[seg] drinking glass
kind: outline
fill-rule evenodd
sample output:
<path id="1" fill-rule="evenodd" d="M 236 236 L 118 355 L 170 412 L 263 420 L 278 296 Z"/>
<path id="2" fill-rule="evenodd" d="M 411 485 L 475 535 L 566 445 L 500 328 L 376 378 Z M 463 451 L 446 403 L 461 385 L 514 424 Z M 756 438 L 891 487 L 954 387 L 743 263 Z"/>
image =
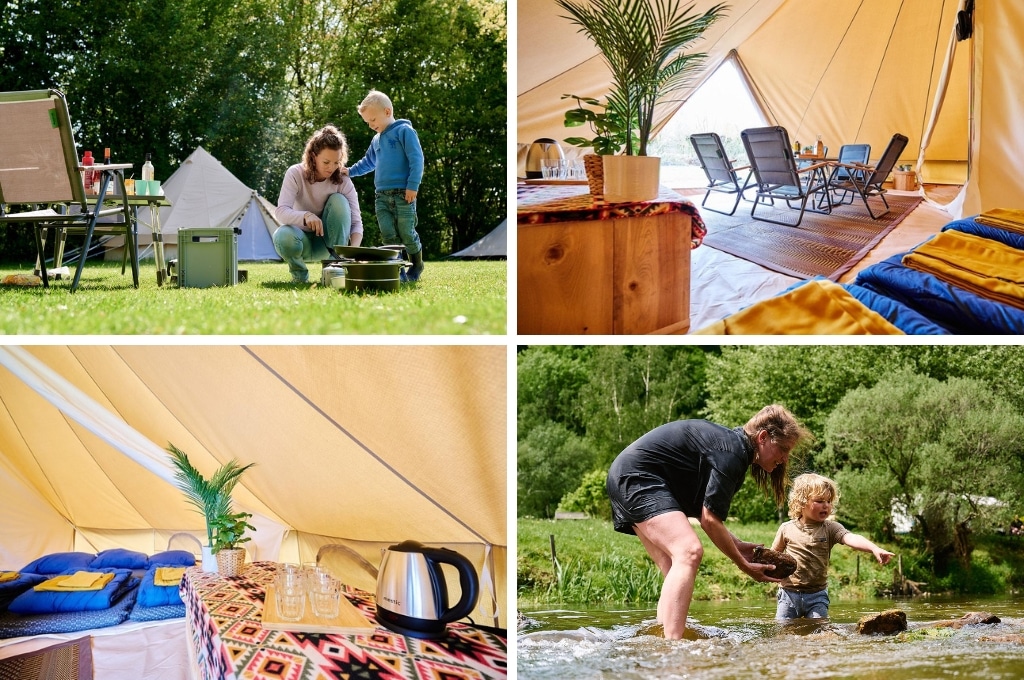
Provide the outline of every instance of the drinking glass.
<path id="1" fill-rule="evenodd" d="M 275 591 L 276 602 L 278 613 L 282 620 L 291 621 L 298 621 L 303 617 L 305 609 L 306 592 L 301 583 L 295 584 L 283 584 L 279 582 L 276 586 Z"/>
<path id="2" fill-rule="evenodd" d="M 341 608 L 341 584 L 329 576 L 323 579 L 317 579 L 310 590 L 310 598 L 313 603 L 313 613 L 326 619 L 336 619 Z"/>

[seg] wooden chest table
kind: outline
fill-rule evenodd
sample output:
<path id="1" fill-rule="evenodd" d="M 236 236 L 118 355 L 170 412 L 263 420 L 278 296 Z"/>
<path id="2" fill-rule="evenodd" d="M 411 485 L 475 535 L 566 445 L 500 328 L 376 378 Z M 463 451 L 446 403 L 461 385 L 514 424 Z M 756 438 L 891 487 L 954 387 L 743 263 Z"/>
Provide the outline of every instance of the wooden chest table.
<path id="1" fill-rule="evenodd" d="M 517 192 L 518 278 L 518 334 L 639 334 L 655 332 L 685 332 L 689 329 L 690 250 L 698 246 L 707 232 L 695 206 L 666 188 L 656 200 L 637 203 L 594 204 L 586 186 L 561 185 L 520 185 Z"/>

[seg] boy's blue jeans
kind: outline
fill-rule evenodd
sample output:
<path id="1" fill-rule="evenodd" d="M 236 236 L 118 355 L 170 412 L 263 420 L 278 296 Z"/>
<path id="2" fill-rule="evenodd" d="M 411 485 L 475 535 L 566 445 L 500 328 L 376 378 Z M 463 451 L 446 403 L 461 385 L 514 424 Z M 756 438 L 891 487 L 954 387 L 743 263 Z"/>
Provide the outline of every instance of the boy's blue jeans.
<path id="1" fill-rule="evenodd" d="M 308 272 L 305 261 L 327 259 L 329 255 L 323 240 L 312 233 L 293 225 L 283 225 L 276 230 L 273 236 L 274 245 L 277 252 L 287 264 L 294 282 L 307 282 Z M 352 221 L 351 208 L 345 196 L 339 193 L 334 193 L 326 201 L 321 218 L 324 225 L 324 239 L 333 247 L 338 245 L 347 246 L 349 242 Z"/>
<path id="2" fill-rule="evenodd" d="M 828 596 L 827 589 L 812 593 L 801 593 L 779 588 L 777 595 L 777 610 L 776 619 L 815 618 L 827 618 L 830 601 Z"/>
<path id="3" fill-rule="evenodd" d="M 416 228 L 418 221 L 416 209 L 416 202 L 408 203 L 405 199 L 405 189 L 378 190 L 375 194 L 375 208 L 376 216 L 383 240 L 385 245 L 395 245 L 402 242 L 410 256 L 420 251 L 422 247 Z"/>

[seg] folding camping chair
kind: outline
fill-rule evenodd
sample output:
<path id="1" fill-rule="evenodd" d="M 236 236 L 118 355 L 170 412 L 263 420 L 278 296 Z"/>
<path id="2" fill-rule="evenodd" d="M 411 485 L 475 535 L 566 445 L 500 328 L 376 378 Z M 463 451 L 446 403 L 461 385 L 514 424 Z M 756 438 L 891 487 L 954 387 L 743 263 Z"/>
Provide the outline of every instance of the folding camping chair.
<path id="1" fill-rule="evenodd" d="M 43 231 L 55 246 L 55 266 L 60 267 L 66 235 L 84 235 L 85 239 L 70 290 L 76 291 L 94 234 L 117 234 L 125 236 L 125 246 L 131 259 L 134 287 L 139 285 L 138 253 L 124 185 L 123 170 L 131 168 L 131 164 L 106 164 L 89 167 L 100 174 L 100 186 L 94 205 L 86 197 L 82 173 L 85 168 L 80 166 L 65 97 L 59 90 L 49 90 L 0 93 L 0 224 L 31 224 L 34 229 L 39 268 L 44 287 L 49 285 L 44 246 Z M 111 198 L 117 198 L 117 207 L 103 207 Z M 107 196 L 115 188 L 112 183 L 116 183 L 117 197 Z M 100 221 L 117 217 L 118 221 Z M 16 206 L 22 210 L 16 212 L 11 209 Z"/>
<path id="2" fill-rule="evenodd" d="M 830 176 L 829 181 L 831 191 L 834 184 L 849 181 L 853 173 L 863 174 L 862 169 L 854 169 L 850 166 L 859 167 L 868 166 L 870 155 L 871 144 L 846 144 L 841 147 L 837 161 Z M 845 189 L 842 198 L 838 200 L 839 204 L 853 201 L 853 192 Z"/>
<path id="3" fill-rule="evenodd" d="M 830 165 L 825 162 L 816 162 L 798 169 L 786 129 L 778 126 L 742 130 L 741 136 L 755 180 L 756 195 L 750 215 L 755 219 L 785 226 L 799 226 L 806 209 L 815 212 L 830 212 L 831 202 L 826 190 L 827 180 L 823 171 Z M 800 201 L 799 214 L 795 223 L 759 217 L 754 213 L 763 200 L 773 205 L 776 198 L 783 200 L 792 208 L 792 201 Z M 808 199 L 822 191 L 828 209 L 815 210 L 811 200 L 811 208 L 807 207 Z"/>
<path id="4" fill-rule="evenodd" d="M 908 142 L 908 138 L 904 135 L 898 133 L 893 135 L 886 149 L 875 166 L 836 163 L 836 170 L 845 169 L 849 172 L 848 178 L 844 180 L 829 180 L 830 191 L 846 191 L 853 192 L 860 196 L 872 219 L 877 219 L 888 212 L 889 206 L 884 195 L 886 191 L 882 185 L 888 177 Z M 887 210 L 876 215 L 868 202 L 868 197 L 880 197 Z"/>
<path id="5" fill-rule="evenodd" d="M 753 177 L 749 165 L 734 167 L 717 132 L 701 132 L 690 136 L 690 143 L 697 154 L 700 165 L 708 179 L 708 184 L 701 207 L 725 215 L 733 215 Z M 729 212 L 709 207 L 707 203 L 712 190 L 725 194 L 736 194 L 736 201 Z M 747 176 L 741 185 L 738 173 L 742 170 L 747 170 Z"/>

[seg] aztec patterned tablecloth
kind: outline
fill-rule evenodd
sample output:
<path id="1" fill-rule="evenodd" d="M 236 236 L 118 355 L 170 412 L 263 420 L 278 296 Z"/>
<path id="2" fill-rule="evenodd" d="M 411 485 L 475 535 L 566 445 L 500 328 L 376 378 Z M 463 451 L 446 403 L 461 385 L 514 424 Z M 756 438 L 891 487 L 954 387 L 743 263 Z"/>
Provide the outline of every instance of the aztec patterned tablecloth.
<path id="1" fill-rule="evenodd" d="M 573 221 L 603 220 L 630 217 L 644 217 L 676 212 L 688 214 L 691 219 L 691 248 L 697 248 L 702 242 L 707 230 L 696 206 L 668 188 L 661 187 L 659 196 L 655 200 L 632 203 L 595 203 L 586 185 L 531 185 L 519 184 L 517 188 L 517 223 L 521 225 Z"/>
<path id="2" fill-rule="evenodd" d="M 422 680 L 481 680 L 507 677 L 507 639 L 464 624 L 449 624 L 449 635 L 439 640 L 420 640 L 379 628 L 371 635 L 309 634 L 262 629 L 261 618 L 266 585 L 272 584 L 277 566 L 272 561 L 248 564 L 240 577 L 225 577 L 215 573 L 204 573 L 197 567 L 190 568 L 182 581 L 181 594 L 186 606 L 194 650 L 201 677 L 206 680 L 322 680 L 346 678 L 397 680 L 407 678 Z M 347 587 L 344 595 L 370 619 L 375 620 L 375 607 L 372 594 Z"/>

